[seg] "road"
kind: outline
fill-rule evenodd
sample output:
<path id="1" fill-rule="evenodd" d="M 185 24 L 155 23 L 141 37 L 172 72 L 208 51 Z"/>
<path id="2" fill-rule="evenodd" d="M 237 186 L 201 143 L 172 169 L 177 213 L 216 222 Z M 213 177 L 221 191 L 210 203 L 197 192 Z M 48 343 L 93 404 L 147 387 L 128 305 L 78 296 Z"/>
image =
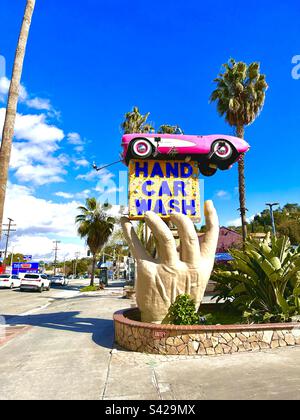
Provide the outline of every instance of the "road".
<path id="1" fill-rule="evenodd" d="M 12 316 L 24 314 L 28 312 L 37 310 L 43 308 L 56 299 L 63 299 L 69 297 L 75 296 L 79 294 L 80 288 L 88 284 L 88 280 L 72 280 L 68 287 L 60 287 L 58 286 L 53 288 L 48 292 L 44 291 L 43 294 L 27 292 L 22 292 L 18 289 L 11 290 L 1 289 L 0 292 L 0 315 Z"/>
<path id="2" fill-rule="evenodd" d="M 48 294 L 19 294 L 15 292 L 0 292 L 0 314 L 5 315 L 7 323 L 6 334 L 0 345 L 0 399 L 59 400 L 165 400 L 246 399 L 300 399 L 300 347 L 280 349 L 255 353 L 246 353 L 215 357 L 164 356 L 133 353 L 122 350 L 114 345 L 112 316 L 115 311 L 130 306 L 133 302 L 122 299 L 122 288 L 116 286 L 94 294 L 79 294 L 79 288 L 83 285 L 78 283 L 65 290 L 53 290 Z"/>
<path id="3" fill-rule="evenodd" d="M 6 338 L 8 338 L 0 348 L 0 399 L 101 399 L 106 385 L 107 374 L 113 343 L 113 325 L 111 317 L 114 307 L 110 305 L 117 298 L 120 302 L 120 307 L 125 307 L 129 304 L 122 299 L 122 289 L 116 288 L 93 294 L 80 294 L 79 289 L 84 283 L 73 283 L 66 290 L 54 289 L 41 295 L 37 293 L 20 293 L 16 291 L 0 291 L 0 314 L 5 318 L 8 325 Z M 11 330 L 15 331 L 12 340 L 9 335 Z"/>

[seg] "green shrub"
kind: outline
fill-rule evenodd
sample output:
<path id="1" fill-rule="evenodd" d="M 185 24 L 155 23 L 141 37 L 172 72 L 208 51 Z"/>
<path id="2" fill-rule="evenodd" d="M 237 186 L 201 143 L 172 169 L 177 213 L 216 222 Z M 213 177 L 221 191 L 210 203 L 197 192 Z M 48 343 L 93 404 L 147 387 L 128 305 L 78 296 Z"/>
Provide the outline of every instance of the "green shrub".
<path id="1" fill-rule="evenodd" d="M 181 295 L 177 297 L 176 301 L 172 304 L 170 308 L 167 316 L 164 323 L 168 323 L 176 325 L 194 325 L 199 324 L 199 316 L 196 311 L 195 303 L 190 296 L 185 294 L 186 295 Z"/>
<path id="2" fill-rule="evenodd" d="M 93 286 L 88 286 L 81 289 L 80 288 L 80 292 L 84 293 L 89 292 L 94 292 L 99 291 L 104 289 L 104 287 L 103 286 L 95 285 Z"/>
<path id="3" fill-rule="evenodd" d="M 230 251 L 235 260 L 231 263 L 230 271 L 216 270 L 212 280 L 217 282 L 216 288 L 218 301 L 224 299 L 228 305 L 233 305 L 244 313 L 244 317 L 248 318 L 249 322 L 279 322 L 289 321 L 300 315 L 300 250 L 292 247 L 290 241 L 286 236 L 282 238 L 273 238 L 270 245 L 268 240 L 262 242 L 250 241 L 246 243 L 244 251 L 236 250 Z"/>

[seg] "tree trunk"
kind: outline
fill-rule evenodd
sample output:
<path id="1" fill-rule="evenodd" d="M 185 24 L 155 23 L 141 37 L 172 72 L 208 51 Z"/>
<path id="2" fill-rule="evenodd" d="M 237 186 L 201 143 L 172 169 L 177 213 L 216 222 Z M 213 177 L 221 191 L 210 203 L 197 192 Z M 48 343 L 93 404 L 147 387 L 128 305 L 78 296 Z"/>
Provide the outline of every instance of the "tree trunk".
<path id="1" fill-rule="evenodd" d="M 2 136 L 2 140 L 0 152 L 0 239 L 2 234 L 2 228 L 4 208 L 5 199 L 9 167 L 15 123 L 21 78 L 26 48 L 31 22 L 36 0 L 27 0 L 23 21 L 16 51 L 12 75 L 9 92 L 5 119 Z"/>
<path id="2" fill-rule="evenodd" d="M 247 211 L 246 204 L 246 198 L 245 175 L 245 155 L 243 154 L 239 161 L 238 167 L 239 179 L 239 190 L 240 212 L 241 216 L 242 230 L 243 241 L 245 244 L 245 242 L 247 238 L 247 219 L 246 215 Z M 239 127 L 237 127 L 237 136 L 240 138 L 244 139 L 244 133 L 245 131 L 243 126 Z"/>
<path id="3" fill-rule="evenodd" d="M 94 286 L 95 272 L 97 259 L 95 254 L 93 254 L 92 264 L 92 268 L 91 279 L 90 286 L 92 287 Z"/>

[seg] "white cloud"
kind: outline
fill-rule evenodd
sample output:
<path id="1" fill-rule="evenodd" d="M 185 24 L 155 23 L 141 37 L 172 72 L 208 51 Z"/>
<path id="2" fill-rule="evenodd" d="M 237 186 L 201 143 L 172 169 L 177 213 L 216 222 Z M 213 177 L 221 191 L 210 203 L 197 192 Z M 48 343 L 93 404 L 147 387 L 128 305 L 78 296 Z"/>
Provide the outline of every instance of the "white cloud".
<path id="1" fill-rule="evenodd" d="M 66 199 L 71 199 L 73 198 L 73 194 L 62 192 L 56 192 L 54 195 L 58 197 L 60 197 Z"/>
<path id="2" fill-rule="evenodd" d="M 15 175 L 20 182 L 30 182 L 36 185 L 41 185 L 63 181 L 63 176 L 66 172 L 64 166 L 68 164 L 68 157 L 61 154 L 57 156 L 53 155 L 59 150 L 59 143 L 64 139 L 64 131 L 53 125 L 48 124 L 44 114 L 39 115 L 29 114 L 27 115 L 17 114 L 15 129 L 15 140 L 13 144 L 11 161 L 10 165 L 11 169 L 15 170 Z M 4 126 L 5 110 L 3 107 L 0 111 L 0 130 Z"/>
<path id="3" fill-rule="evenodd" d="M 27 100 L 26 104 L 27 104 L 28 107 L 38 110 L 45 110 L 50 111 L 52 108 L 51 103 L 49 99 L 45 99 L 37 97 L 32 99 Z"/>
<path id="4" fill-rule="evenodd" d="M 241 218 L 236 218 L 236 219 L 228 221 L 226 225 L 228 226 L 232 226 L 239 227 L 241 226 Z"/>
<path id="5" fill-rule="evenodd" d="M 81 137 L 78 133 L 74 132 L 75 133 L 70 133 L 67 135 L 67 139 L 70 144 L 75 145 L 82 145 L 84 143 Z"/>
<path id="6" fill-rule="evenodd" d="M 91 196 L 91 191 L 88 189 L 78 193 L 75 193 L 57 192 L 53 195 L 66 199 L 85 199 L 89 197 L 90 194 Z"/>
<path id="7" fill-rule="evenodd" d="M 9 91 L 10 85 L 10 80 L 6 77 L 5 76 L 0 78 L 0 101 L 2 102 L 6 100 L 6 97 Z M 26 101 L 27 97 L 28 99 L 28 94 L 26 88 L 22 85 L 20 85 L 19 92 L 19 100 L 22 102 Z"/>
<path id="8" fill-rule="evenodd" d="M 46 117 L 44 114 L 38 115 L 26 114 L 28 115 L 17 114 L 16 122 L 15 127 L 15 138 L 29 141 L 40 144 L 41 142 L 45 143 L 60 142 L 64 137 L 64 132 L 60 129 L 53 125 L 48 124 L 46 121 Z M 2 113 L 5 112 L 2 108 Z"/>
<path id="9" fill-rule="evenodd" d="M 13 241 L 12 245 L 14 248 L 14 252 L 24 254 L 33 255 L 33 260 L 38 261 L 42 260 L 46 262 L 54 262 L 54 247 L 53 240 L 45 236 L 33 237 L 29 235 L 23 235 L 25 236 L 18 237 Z M 63 242 L 59 244 L 58 259 L 60 261 L 66 260 L 70 260 L 75 258 L 75 253 L 80 252 L 80 258 L 87 257 L 87 248 L 83 243 L 79 244 L 73 243 L 63 243 Z"/>
<path id="10" fill-rule="evenodd" d="M 92 170 L 85 174 L 81 174 L 76 177 L 76 181 L 77 180 L 91 181 L 97 179 L 98 176 L 99 178 L 99 174 L 94 170 Z"/>
<path id="11" fill-rule="evenodd" d="M 5 100 L 5 98 L 9 90 L 10 82 L 6 77 L 1 77 L 0 80 L 0 102 L 4 102 Z"/>
<path id="12" fill-rule="evenodd" d="M 75 200 L 64 203 L 56 203 L 52 201 L 35 197 L 32 189 L 24 186 L 13 184 L 9 184 L 7 192 L 4 220 L 8 217 L 12 218 L 17 226 L 17 232 L 12 236 L 10 247 L 15 246 L 15 252 L 34 255 L 35 259 L 53 259 L 53 240 L 61 240 L 59 257 L 74 258 L 74 252 L 81 251 L 85 256 L 85 246 L 84 242 L 78 238 L 75 222 L 75 218 L 78 213 L 78 207 L 83 203 Z M 120 216 L 120 206 L 113 206 L 109 213 L 115 216 Z M 76 195 L 84 194 L 88 194 L 89 190 L 86 190 Z M 61 192 L 56 194 L 62 196 Z"/>
<path id="13" fill-rule="evenodd" d="M 240 216 L 239 218 L 237 218 L 233 220 L 228 221 L 226 225 L 228 226 L 232 226 L 239 227 L 242 225 Z M 254 219 L 256 215 L 252 215 L 251 217 L 247 218 L 247 223 L 251 223 Z"/>
<path id="14" fill-rule="evenodd" d="M 21 84 L 19 88 L 19 101 L 24 104 L 30 108 L 38 110 L 42 110 L 51 111 L 52 107 L 50 100 L 48 99 L 36 97 L 31 98 L 24 85 Z M 5 76 L 0 78 L 0 102 L 5 102 L 6 98 L 9 91 L 10 84 L 10 80 Z"/>
<path id="15" fill-rule="evenodd" d="M 35 185 L 39 186 L 52 183 L 59 183 L 64 182 L 64 178 L 60 175 L 66 174 L 66 170 L 59 166 L 54 167 L 43 165 L 39 165 L 36 164 L 32 165 L 28 165 L 22 166 L 16 170 L 15 175 L 17 178 L 19 180 L 26 183 L 32 183 Z"/>
<path id="16" fill-rule="evenodd" d="M 86 167 L 90 166 L 90 161 L 89 163 L 86 159 L 82 159 L 76 160 L 75 158 L 75 161 L 77 168 L 82 167 Z"/>
<path id="17" fill-rule="evenodd" d="M 223 199 L 229 199 L 230 197 L 230 196 L 229 192 L 222 190 L 221 190 L 217 192 L 216 195 L 218 198 Z"/>
<path id="18" fill-rule="evenodd" d="M 60 237 L 77 238 L 75 223 L 75 218 L 78 212 L 77 209 L 81 202 L 73 201 L 66 203 L 56 203 L 52 201 L 35 197 L 32 189 L 27 187 L 14 184 L 9 184 L 7 194 L 5 209 L 5 217 L 10 217 L 15 220 L 18 226 L 18 233 L 23 235 L 28 234 L 34 235 L 47 234 L 52 234 Z"/>

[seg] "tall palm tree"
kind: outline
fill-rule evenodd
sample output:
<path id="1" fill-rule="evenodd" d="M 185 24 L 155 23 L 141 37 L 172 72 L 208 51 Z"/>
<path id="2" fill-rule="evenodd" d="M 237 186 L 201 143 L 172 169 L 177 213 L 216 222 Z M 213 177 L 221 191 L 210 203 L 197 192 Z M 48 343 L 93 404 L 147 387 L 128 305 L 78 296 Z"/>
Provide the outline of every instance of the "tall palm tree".
<path id="1" fill-rule="evenodd" d="M 223 64 L 224 72 L 220 74 L 214 81 L 217 85 L 211 96 L 211 102 L 216 102 L 219 115 L 225 117 L 225 121 L 231 126 L 235 127 L 237 136 L 244 139 L 245 127 L 253 123 L 260 113 L 265 103 L 266 91 L 268 88 L 265 75 L 260 73 L 260 63 L 254 62 L 249 65 L 243 62 L 237 62 L 232 58 L 228 64 Z M 245 177 L 245 156 L 243 155 L 239 161 L 239 195 L 243 237 L 244 241 L 247 239 L 247 231 Z"/>
<path id="2" fill-rule="evenodd" d="M 80 237 L 86 239 L 87 245 L 88 245 L 93 257 L 92 262 L 92 267 L 91 286 L 94 286 L 95 271 L 97 259 L 97 256 L 109 239 L 114 230 L 115 219 L 107 215 L 106 211 L 108 207 L 107 205 L 102 205 L 94 198 L 88 198 L 86 201 L 86 206 L 79 207 L 80 214 L 76 218 L 76 224 L 78 224 L 78 233 Z"/>
<path id="3" fill-rule="evenodd" d="M 154 129 L 151 124 L 147 123 L 150 113 L 148 113 L 144 115 L 141 114 L 138 107 L 134 107 L 132 111 L 127 113 L 125 116 L 125 120 L 122 124 L 121 127 L 124 133 L 124 134 L 139 133 L 147 133 L 153 131 Z"/>
<path id="4" fill-rule="evenodd" d="M 27 0 L 23 21 L 18 42 L 14 63 L 13 70 L 8 97 L 7 107 L 4 125 L 3 129 L 1 146 L 0 151 L 0 239 L 2 234 L 2 227 L 4 208 L 9 167 L 12 145 L 19 93 L 19 90 L 25 54 L 30 28 L 36 0 Z"/>
<path id="5" fill-rule="evenodd" d="M 183 133 L 183 130 L 178 125 L 174 126 L 169 125 L 165 124 L 160 127 L 158 131 L 159 134 L 176 134 Z"/>

